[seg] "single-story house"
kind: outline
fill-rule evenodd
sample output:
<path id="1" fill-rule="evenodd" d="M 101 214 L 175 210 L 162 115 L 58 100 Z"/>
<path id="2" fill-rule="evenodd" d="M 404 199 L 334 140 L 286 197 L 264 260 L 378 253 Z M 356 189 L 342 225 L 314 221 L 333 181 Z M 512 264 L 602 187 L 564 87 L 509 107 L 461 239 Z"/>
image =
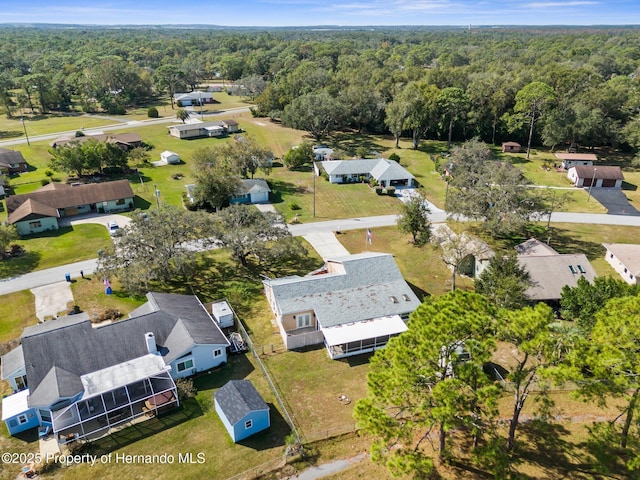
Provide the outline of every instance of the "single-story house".
<path id="1" fill-rule="evenodd" d="M 328 259 L 322 268 L 303 277 L 297 276 L 263 280 L 264 290 L 287 350 L 298 349 L 311 345 L 324 344 L 331 358 L 336 359 L 373 351 L 383 347 L 390 338 L 407 330 L 406 319 L 420 305 L 420 301 L 404 279 L 391 254 L 370 252 Z"/>
<path id="2" fill-rule="evenodd" d="M 412 187 L 414 184 L 415 177 L 397 162 L 381 158 L 376 159 L 340 160 L 326 160 L 315 164 L 316 174 L 320 174 L 320 167 L 327 173 L 330 183 L 350 183 L 359 182 L 362 176 L 367 180 L 374 178 L 380 186 L 385 187 L 389 186 L 400 187 Z"/>
<path id="3" fill-rule="evenodd" d="M 58 218 L 91 212 L 107 212 L 127 210 L 134 207 L 134 194 L 127 179 L 102 183 L 72 185 L 54 182 L 44 186 L 32 193 L 9 196 L 6 200 L 8 216 L 8 223 L 16 225 L 19 235 L 26 235 L 59 228 Z"/>
<path id="4" fill-rule="evenodd" d="M 169 134 L 180 139 L 184 139 L 206 137 L 219 137 L 229 133 L 233 133 L 239 131 L 239 124 L 234 120 L 221 120 L 223 121 L 201 122 L 196 122 L 184 124 L 179 124 L 168 126 Z"/>
<path id="5" fill-rule="evenodd" d="M 160 153 L 161 161 L 162 162 L 166 164 L 179 164 L 180 162 L 180 158 L 178 154 L 174 152 L 170 151 L 164 151 Z"/>
<path id="6" fill-rule="evenodd" d="M 587 258 L 584 254 L 560 254 L 550 247 L 535 239 L 530 239 L 516 247 L 518 263 L 529 273 L 529 278 L 532 284 L 525 292 L 526 296 L 532 301 L 540 301 L 555 303 L 560 300 L 563 286 L 576 287 L 579 279 L 583 277 L 592 283 L 596 275 L 595 271 Z"/>
<path id="7" fill-rule="evenodd" d="M 503 142 L 502 145 L 502 152 L 507 153 L 519 153 L 521 150 L 521 146 L 519 143 L 510 141 L 508 142 Z"/>
<path id="8" fill-rule="evenodd" d="M 464 233 L 457 235 L 451 228 L 445 224 L 436 224 L 432 226 L 433 239 L 441 246 L 443 253 L 443 257 L 448 265 L 454 265 L 457 261 L 457 273 L 472 278 L 478 278 L 483 271 L 488 267 L 495 254 L 493 250 L 484 242 L 477 238 Z"/>
<path id="9" fill-rule="evenodd" d="M 179 401 L 174 379 L 209 370 L 226 363 L 229 342 L 196 296 L 148 293 L 146 303 L 131 313 L 130 318 L 95 328 L 86 313 L 60 318 L 26 328 L 21 338 L 21 365 L 14 365 L 11 372 L 3 370 L 2 379 L 13 385 L 19 384 L 16 376 L 26 372 L 27 404 L 20 403 L 19 393 L 3 398 L 3 413 L 6 406 L 11 406 L 12 417 L 35 410 L 39 426 L 50 426 L 59 443 L 68 443 L 77 439 L 94 440 L 110 433 L 110 429 L 143 416 L 153 416 L 178 406 Z M 22 405 L 23 412 L 16 411 L 16 405 Z M 9 358 L 9 362 L 16 363 L 16 358 Z M 3 365 L 9 354 L 2 358 Z"/>
<path id="10" fill-rule="evenodd" d="M 12 174 L 26 172 L 28 168 L 28 165 L 21 152 L 3 148 L 0 148 L 0 173 Z"/>
<path id="11" fill-rule="evenodd" d="M 558 158 L 561 162 L 561 167 L 565 170 L 575 166 L 589 166 L 593 165 L 598 160 L 595 154 L 567 153 L 555 153 L 556 158 Z"/>
<path id="12" fill-rule="evenodd" d="M 215 409 L 223 424 L 234 442 L 238 442 L 254 434 L 269 428 L 270 424 L 270 409 L 251 382 L 247 380 L 231 380 L 214 393 Z"/>
<path id="13" fill-rule="evenodd" d="M 98 142 L 103 142 L 117 145 L 122 149 L 127 151 L 142 146 L 142 138 L 136 133 L 110 133 L 108 134 L 96 134 L 80 136 L 64 136 L 57 139 L 50 144 L 53 148 L 56 148 L 72 144 L 81 144 L 92 139 Z"/>
<path id="14" fill-rule="evenodd" d="M 328 147 L 322 145 L 318 145 L 313 147 L 313 153 L 316 161 L 332 160 L 334 154 L 334 150 Z"/>
<path id="15" fill-rule="evenodd" d="M 241 179 L 241 190 L 231 198 L 230 203 L 233 204 L 240 204 L 238 203 L 248 204 L 269 203 L 269 194 L 271 191 L 265 179 Z"/>
<path id="16" fill-rule="evenodd" d="M 640 245 L 636 244 L 619 244 L 603 243 L 602 245 L 606 248 L 605 259 L 624 280 L 630 284 L 637 284 L 640 273 Z"/>
<path id="17" fill-rule="evenodd" d="M 621 188 L 624 177 L 622 172 L 619 166 L 594 166 L 575 166 L 568 169 L 567 176 L 576 187 L 591 187 L 593 182 L 593 187 L 598 188 Z"/>
<path id="18" fill-rule="evenodd" d="M 174 93 L 174 102 L 181 106 L 188 106 L 214 103 L 214 98 L 213 94 L 209 91 L 195 91 L 187 93 Z"/>

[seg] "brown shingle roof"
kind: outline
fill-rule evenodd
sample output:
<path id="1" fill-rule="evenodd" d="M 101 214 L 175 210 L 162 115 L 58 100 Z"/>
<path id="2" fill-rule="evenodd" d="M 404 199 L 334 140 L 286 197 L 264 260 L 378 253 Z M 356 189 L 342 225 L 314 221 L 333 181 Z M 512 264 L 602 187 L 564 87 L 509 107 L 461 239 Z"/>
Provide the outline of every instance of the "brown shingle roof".
<path id="1" fill-rule="evenodd" d="M 611 180 L 624 180 L 624 176 L 619 166 L 575 166 L 576 172 L 579 178 L 590 178 L 594 177 L 594 171 L 596 179 Z"/>
<path id="2" fill-rule="evenodd" d="M 25 164 L 26 162 L 21 152 L 3 148 L 0 148 L 0 166 L 8 167 L 12 164 L 18 163 Z"/>
<path id="3" fill-rule="evenodd" d="M 30 198 L 23 203 L 14 211 L 9 215 L 7 220 L 10 225 L 20 221 L 31 219 L 47 217 L 59 217 L 57 209 L 41 203 Z"/>
<path id="4" fill-rule="evenodd" d="M 566 153 L 555 153 L 556 157 L 561 160 L 566 160 L 589 161 L 594 161 L 594 162 L 598 160 L 597 156 L 594 154 L 567 153 Z"/>
<path id="5" fill-rule="evenodd" d="M 34 192 L 27 194 L 11 196 L 6 199 L 8 214 L 14 212 L 25 202 L 30 199 L 34 200 L 44 205 L 58 209 L 135 197 L 128 180 L 119 180 L 110 182 L 72 186 L 63 184 L 50 184 Z"/>

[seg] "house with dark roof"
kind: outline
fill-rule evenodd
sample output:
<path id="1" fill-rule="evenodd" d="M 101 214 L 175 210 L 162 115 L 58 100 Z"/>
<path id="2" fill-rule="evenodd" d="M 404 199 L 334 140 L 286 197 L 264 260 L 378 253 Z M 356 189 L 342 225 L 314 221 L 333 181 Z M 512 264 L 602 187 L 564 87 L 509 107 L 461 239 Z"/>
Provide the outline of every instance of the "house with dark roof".
<path id="1" fill-rule="evenodd" d="M 8 216 L 8 223 L 15 225 L 20 235 L 26 235 L 59 228 L 58 219 L 62 217 L 92 212 L 111 212 L 132 209 L 134 205 L 134 194 L 127 179 L 109 182 L 72 185 L 53 182 L 31 193 L 6 197 L 6 201 Z"/>
<path id="2" fill-rule="evenodd" d="M 374 178 L 380 186 L 385 187 L 389 186 L 400 187 L 412 187 L 414 184 L 415 177 L 397 162 L 381 158 L 376 159 L 336 160 L 328 160 L 316 163 L 316 174 L 319 175 L 320 171 L 318 165 L 325 171 L 329 179 L 330 183 L 353 183 L 360 182 L 361 177 L 368 181 L 370 178 Z"/>
<path id="3" fill-rule="evenodd" d="M 215 409 L 223 424 L 234 442 L 240 441 L 254 434 L 269 428 L 270 424 L 270 409 L 251 382 L 247 380 L 231 380 L 214 393 L 214 399 Z"/>
<path id="4" fill-rule="evenodd" d="M 54 149 L 59 147 L 71 145 L 77 145 L 92 140 L 102 143 L 107 143 L 116 145 L 126 151 L 142 146 L 142 139 L 137 133 L 131 132 L 127 132 L 123 133 L 94 134 L 79 136 L 61 136 L 50 144 Z"/>
<path id="5" fill-rule="evenodd" d="M 26 172 L 28 168 L 28 165 L 21 152 L 3 148 L 0 148 L 0 173 L 12 174 Z"/>
<path id="6" fill-rule="evenodd" d="M 240 191 L 231 197 L 230 202 L 232 204 L 250 204 L 269 203 L 269 194 L 271 191 L 265 179 L 242 179 L 241 184 Z"/>
<path id="7" fill-rule="evenodd" d="M 215 102 L 214 98 L 213 93 L 206 91 L 194 91 L 187 93 L 174 93 L 174 99 L 175 103 L 179 106 L 188 106 L 197 105 L 210 104 Z"/>
<path id="8" fill-rule="evenodd" d="M 638 276 L 640 276 L 640 245 L 635 244 L 602 243 L 606 250 L 605 259 L 623 279 L 626 282 L 633 285 L 638 283 Z"/>
<path id="9" fill-rule="evenodd" d="M 567 176 L 576 187 L 613 188 L 621 188 L 624 176 L 619 166 L 594 166 L 592 165 L 584 166 L 579 165 L 568 168 Z"/>
<path id="10" fill-rule="evenodd" d="M 383 347 L 390 338 L 407 330 L 406 319 L 420 305 L 420 301 L 405 280 L 391 254 L 368 252 L 347 256 L 327 259 L 324 267 L 303 277 L 297 276 L 263 280 L 265 293 L 276 320 L 282 338 L 287 349 L 298 349 L 311 345 L 324 344 L 331 358 L 336 359 L 373 351 Z"/>
<path id="11" fill-rule="evenodd" d="M 584 254 L 560 254 L 551 247 L 536 239 L 530 239 L 515 247 L 519 265 L 527 271 L 532 284 L 524 293 L 533 302 L 541 301 L 554 304 L 560 300 L 562 293 L 562 289 L 566 286 L 573 288 L 577 286 L 579 279 L 583 277 L 592 283 L 596 275 L 595 271 L 587 258 Z"/>
<path id="12" fill-rule="evenodd" d="M 112 428 L 178 406 L 178 398 L 174 379 L 188 376 L 226 364 L 229 341 L 196 296 L 148 293 L 146 303 L 131 313 L 130 318 L 95 328 L 85 313 L 61 318 L 26 328 L 21 338 L 21 348 L 2 357 L 2 378 L 15 387 L 27 387 L 26 405 L 23 396 L 12 395 L 4 398 L 2 408 L 14 412 L 21 408 L 26 412 L 34 411 L 39 419 L 38 424 L 50 426 L 61 444 L 78 439 L 92 440 L 110 433 Z"/>

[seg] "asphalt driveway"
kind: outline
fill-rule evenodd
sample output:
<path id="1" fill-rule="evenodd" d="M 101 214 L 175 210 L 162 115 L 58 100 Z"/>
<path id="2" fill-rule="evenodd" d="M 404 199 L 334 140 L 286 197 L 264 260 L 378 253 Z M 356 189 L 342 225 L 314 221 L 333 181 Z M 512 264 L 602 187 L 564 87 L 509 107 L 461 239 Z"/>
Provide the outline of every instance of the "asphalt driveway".
<path id="1" fill-rule="evenodd" d="M 607 214 L 612 215 L 640 215 L 640 211 L 630 204 L 626 196 L 624 191 L 616 188 L 591 188 L 591 196 L 600 203 L 607 209 Z M 584 189 L 588 191 L 588 187 Z"/>

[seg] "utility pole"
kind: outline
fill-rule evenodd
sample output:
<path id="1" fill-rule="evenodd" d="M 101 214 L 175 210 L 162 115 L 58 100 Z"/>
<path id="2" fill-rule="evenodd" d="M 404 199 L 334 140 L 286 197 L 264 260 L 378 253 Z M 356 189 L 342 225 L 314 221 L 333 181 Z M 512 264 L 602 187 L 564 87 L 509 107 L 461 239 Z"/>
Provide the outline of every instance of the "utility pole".
<path id="1" fill-rule="evenodd" d="M 26 128 L 25 122 L 24 121 L 24 117 L 21 117 L 21 121 L 23 126 L 24 132 L 26 137 L 27 145 L 30 146 L 30 143 Z"/>
<path id="2" fill-rule="evenodd" d="M 157 186 L 158 185 L 154 184 L 154 189 L 156 200 L 157 207 L 159 210 L 159 200 L 160 192 L 157 188 Z"/>
<path id="3" fill-rule="evenodd" d="M 315 219 L 316 213 L 316 177 L 315 162 L 312 162 L 313 185 L 313 216 Z"/>
<path id="4" fill-rule="evenodd" d="M 589 202 L 591 195 L 592 190 L 595 179 L 597 169 L 598 168 L 594 167 L 593 172 L 593 174 L 590 186 L 589 185 L 588 197 L 587 201 Z"/>

